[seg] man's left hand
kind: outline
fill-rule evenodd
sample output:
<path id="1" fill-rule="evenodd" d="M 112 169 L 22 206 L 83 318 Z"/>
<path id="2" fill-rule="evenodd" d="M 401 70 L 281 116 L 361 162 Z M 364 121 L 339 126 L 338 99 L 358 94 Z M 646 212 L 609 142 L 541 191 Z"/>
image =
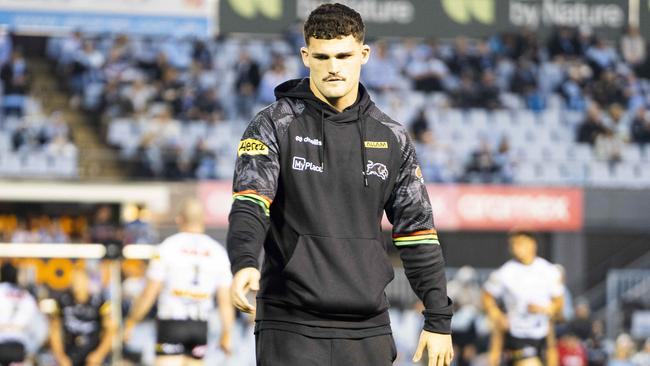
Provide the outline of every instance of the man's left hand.
<path id="1" fill-rule="evenodd" d="M 423 330 L 420 337 L 416 352 L 413 358 L 413 362 L 419 362 L 422 356 L 424 349 L 426 348 L 428 352 L 428 366 L 449 366 L 454 355 L 453 350 L 451 335 L 445 334 L 434 333 Z"/>

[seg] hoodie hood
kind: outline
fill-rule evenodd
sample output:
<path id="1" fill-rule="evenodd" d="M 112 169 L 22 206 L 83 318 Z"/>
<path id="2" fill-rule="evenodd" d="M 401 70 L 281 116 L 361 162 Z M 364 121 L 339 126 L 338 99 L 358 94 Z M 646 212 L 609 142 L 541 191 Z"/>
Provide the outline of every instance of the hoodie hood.
<path id="1" fill-rule="evenodd" d="M 285 97 L 303 100 L 307 104 L 323 115 L 329 121 L 338 123 L 357 122 L 367 111 L 374 104 L 364 86 L 359 83 L 359 91 L 357 99 L 353 105 L 340 112 L 314 95 L 309 86 L 310 78 L 304 78 L 289 80 L 277 86 L 274 92 L 277 99 Z"/>
<path id="2" fill-rule="evenodd" d="M 361 151 L 361 161 L 364 168 L 363 175 L 363 182 L 365 187 L 368 187 L 367 170 L 367 154 L 364 142 L 366 134 L 365 121 L 364 116 L 367 112 L 374 104 L 371 100 L 367 91 L 364 86 L 360 83 L 357 99 L 353 105 L 340 112 L 316 97 L 311 90 L 309 85 L 310 79 L 307 78 L 286 81 L 275 88 L 275 93 L 276 99 L 287 97 L 299 99 L 303 101 L 320 115 L 320 140 L 322 143 L 319 147 L 319 157 L 322 169 L 326 169 L 324 148 L 326 139 L 325 130 L 325 120 L 336 123 L 357 123 L 359 131 Z"/>

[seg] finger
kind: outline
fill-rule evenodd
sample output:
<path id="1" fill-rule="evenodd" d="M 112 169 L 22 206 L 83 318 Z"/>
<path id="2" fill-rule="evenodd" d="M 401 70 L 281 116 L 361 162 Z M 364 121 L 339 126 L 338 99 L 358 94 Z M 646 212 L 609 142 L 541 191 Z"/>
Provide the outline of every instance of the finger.
<path id="1" fill-rule="evenodd" d="M 445 366 L 447 366 L 451 365 L 451 361 L 453 358 L 453 353 L 454 352 L 450 351 L 446 353 L 445 362 Z"/>
<path id="2" fill-rule="evenodd" d="M 422 337 L 421 336 L 415 353 L 413 358 L 413 362 L 419 362 L 421 358 L 426 344 Z"/>
<path id="3" fill-rule="evenodd" d="M 429 347 L 428 356 L 428 365 L 431 366 L 439 366 L 438 364 L 438 360 L 437 353 L 432 350 L 433 349 Z"/>
<path id="4" fill-rule="evenodd" d="M 233 305 L 238 309 L 242 311 L 247 313 L 251 313 L 254 309 L 254 308 L 248 301 L 243 290 L 236 290 L 234 296 L 233 301 Z"/>

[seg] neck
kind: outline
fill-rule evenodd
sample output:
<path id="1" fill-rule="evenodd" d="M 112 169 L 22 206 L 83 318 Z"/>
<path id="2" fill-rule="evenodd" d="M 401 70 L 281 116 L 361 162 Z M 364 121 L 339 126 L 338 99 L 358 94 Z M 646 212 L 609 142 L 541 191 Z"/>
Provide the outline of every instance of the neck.
<path id="1" fill-rule="evenodd" d="M 204 230 L 204 225 L 200 224 L 186 224 L 181 226 L 180 231 L 188 233 L 196 233 L 200 234 L 204 233 L 205 229 Z"/>
<path id="2" fill-rule="evenodd" d="M 312 78 L 310 78 L 310 84 L 309 82 L 310 89 L 315 96 L 320 100 L 329 105 L 335 109 L 339 112 L 341 112 L 355 103 L 357 99 L 359 91 L 359 86 L 358 82 L 347 95 L 339 98 L 327 98 L 321 93 L 313 82 Z"/>
<path id="3" fill-rule="evenodd" d="M 535 259 L 535 257 L 530 257 L 532 258 L 516 258 L 516 260 L 525 265 L 529 265 L 533 263 Z"/>

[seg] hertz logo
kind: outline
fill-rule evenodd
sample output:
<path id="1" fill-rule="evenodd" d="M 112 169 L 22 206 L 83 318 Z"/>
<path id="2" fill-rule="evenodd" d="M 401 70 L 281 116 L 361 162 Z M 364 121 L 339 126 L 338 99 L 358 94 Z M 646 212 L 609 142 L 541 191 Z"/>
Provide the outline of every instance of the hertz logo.
<path id="1" fill-rule="evenodd" d="M 441 2 L 444 10 L 447 14 L 454 22 L 462 24 L 468 24 L 473 17 L 479 22 L 485 24 L 493 24 L 495 21 L 495 0 L 442 0 Z"/>
<path id="2" fill-rule="evenodd" d="M 255 139 L 250 138 L 240 141 L 238 148 L 238 156 L 247 155 L 268 155 L 268 147 L 264 143 L 260 141 Z"/>
<path id="3" fill-rule="evenodd" d="M 229 0 L 228 2 L 235 13 L 244 18 L 251 19 L 257 17 L 260 12 L 264 17 L 276 20 L 280 19 L 282 17 L 283 9 L 283 0 Z"/>

